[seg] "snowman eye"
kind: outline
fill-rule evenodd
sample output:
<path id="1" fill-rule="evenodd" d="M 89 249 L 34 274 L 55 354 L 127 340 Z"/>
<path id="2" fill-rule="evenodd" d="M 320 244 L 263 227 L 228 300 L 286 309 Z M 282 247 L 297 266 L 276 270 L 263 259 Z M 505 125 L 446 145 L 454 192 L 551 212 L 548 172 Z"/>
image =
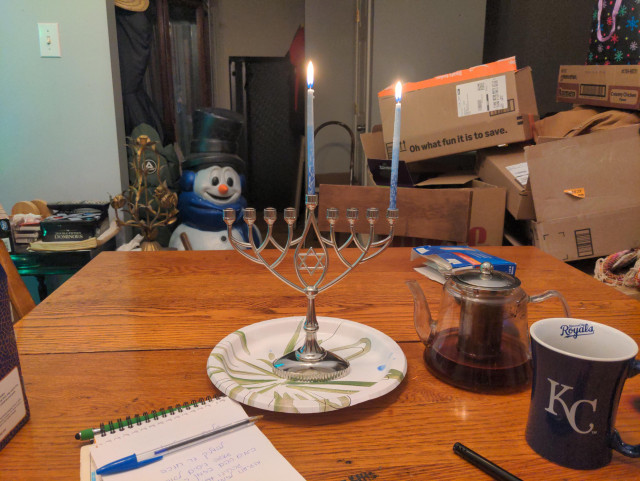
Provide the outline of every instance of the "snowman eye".
<path id="1" fill-rule="evenodd" d="M 232 177 L 228 177 L 227 180 L 227 185 L 230 187 L 232 187 L 234 183 L 234 181 Z"/>
<path id="2" fill-rule="evenodd" d="M 211 182 L 213 186 L 217 186 L 219 183 L 219 178 L 216 176 L 211 179 Z"/>

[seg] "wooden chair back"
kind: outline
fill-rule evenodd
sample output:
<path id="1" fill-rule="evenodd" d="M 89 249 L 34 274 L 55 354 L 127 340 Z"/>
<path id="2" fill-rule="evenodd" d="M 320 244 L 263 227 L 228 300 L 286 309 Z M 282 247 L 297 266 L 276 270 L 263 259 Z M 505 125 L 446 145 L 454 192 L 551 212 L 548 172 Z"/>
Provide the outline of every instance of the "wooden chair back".
<path id="1" fill-rule="evenodd" d="M 467 241 L 468 236 L 472 191 L 457 189 L 438 189 L 398 188 L 397 203 L 400 217 L 395 226 L 395 238 L 404 237 L 463 243 Z M 389 189 L 375 186 L 370 187 L 321 184 L 319 190 L 319 207 L 317 213 L 320 229 L 324 231 L 328 230 L 328 222 L 326 218 L 326 208 L 335 207 L 340 210 L 339 220 L 336 224 L 336 232 L 349 232 L 349 225 L 346 219 L 346 208 L 357 207 L 359 211 L 359 218 L 356 224 L 356 232 L 361 233 L 369 233 L 369 227 L 366 217 L 366 208 L 375 207 L 379 209 L 379 218 L 376 228 L 376 234 L 387 235 L 388 225 L 385 214 L 389 204 Z"/>
<path id="2" fill-rule="evenodd" d="M 35 303 L 24 282 L 18 272 L 3 242 L 0 242 L 0 263 L 7 276 L 10 302 L 14 313 L 14 322 L 20 319 L 31 311 L 35 307 Z"/>

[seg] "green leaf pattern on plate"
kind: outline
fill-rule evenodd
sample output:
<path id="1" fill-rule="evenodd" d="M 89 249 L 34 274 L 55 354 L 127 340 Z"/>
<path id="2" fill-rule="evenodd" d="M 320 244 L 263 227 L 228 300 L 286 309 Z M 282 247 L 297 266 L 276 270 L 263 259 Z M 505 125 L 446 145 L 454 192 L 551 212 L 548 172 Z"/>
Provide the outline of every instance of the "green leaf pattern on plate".
<path id="1" fill-rule="evenodd" d="M 273 353 L 265 355 L 270 359 L 252 358 L 250 341 L 241 329 L 232 333 L 239 338 L 242 353 L 236 352 L 233 342 L 219 343 L 210 355 L 207 367 L 207 372 L 212 381 L 215 376 L 218 382 L 217 386 L 230 397 L 247 405 L 260 407 L 258 402 L 265 394 L 272 393 L 272 400 L 268 409 L 278 412 L 297 413 L 301 412 L 297 403 L 316 404 L 315 412 L 325 412 L 345 408 L 352 404 L 351 396 L 376 386 L 380 382 L 400 383 L 404 377 L 404 373 L 397 369 L 391 369 L 378 381 L 351 379 L 343 379 L 321 382 L 305 382 L 288 380 L 279 377 L 272 372 Z M 367 337 L 361 337 L 355 342 L 340 346 L 332 347 L 330 349 L 351 362 L 370 353 L 373 341 Z M 304 337 L 303 321 L 297 322 L 293 335 L 287 341 L 282 352 L 284 354 L 293 350 Z M 331 338 L 339 331 L 342 324 L 338 324 L 334 331 L 318 337 L 319 344 Z M 273 351 L 278 352 L 278 346 L 274 346 Z"/>

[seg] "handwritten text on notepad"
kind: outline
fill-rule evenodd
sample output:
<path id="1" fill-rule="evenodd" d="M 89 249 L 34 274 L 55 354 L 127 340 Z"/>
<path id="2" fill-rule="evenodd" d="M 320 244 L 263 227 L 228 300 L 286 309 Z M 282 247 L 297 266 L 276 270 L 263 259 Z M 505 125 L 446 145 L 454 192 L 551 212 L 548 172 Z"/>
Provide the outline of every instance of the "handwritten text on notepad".
<path id="1" fill-rule="evenodd" d="M 253 447 L 237 452 L 225 450 L 225 442 L 220 442 L 195 455 L 190 452 L 190 457 L 174 464 L 165 467 L 159 472 L 164 476 L 163 481 L 189 481 L 193 480 L 200 481 L 220 481 L 234 478 L 236 474 L 244 474 L 261 466 L 261 460 L 257 458 L 257 449 Z"/>

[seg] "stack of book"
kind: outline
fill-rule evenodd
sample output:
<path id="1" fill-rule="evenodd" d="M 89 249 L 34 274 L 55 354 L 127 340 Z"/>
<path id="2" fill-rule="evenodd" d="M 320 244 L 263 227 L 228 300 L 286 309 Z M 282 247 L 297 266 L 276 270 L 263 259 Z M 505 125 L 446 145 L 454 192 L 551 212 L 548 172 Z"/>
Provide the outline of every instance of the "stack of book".
<path id="1" fill-rule="evenodd" d="M 41 233 L 40 226 L 41 216 L 33 214 L 16 214 L 12 216 L 11 225 L 13 240 L 16 250 L 26 250 L 32 242 L 36 242 L 40 239 Z"/>

